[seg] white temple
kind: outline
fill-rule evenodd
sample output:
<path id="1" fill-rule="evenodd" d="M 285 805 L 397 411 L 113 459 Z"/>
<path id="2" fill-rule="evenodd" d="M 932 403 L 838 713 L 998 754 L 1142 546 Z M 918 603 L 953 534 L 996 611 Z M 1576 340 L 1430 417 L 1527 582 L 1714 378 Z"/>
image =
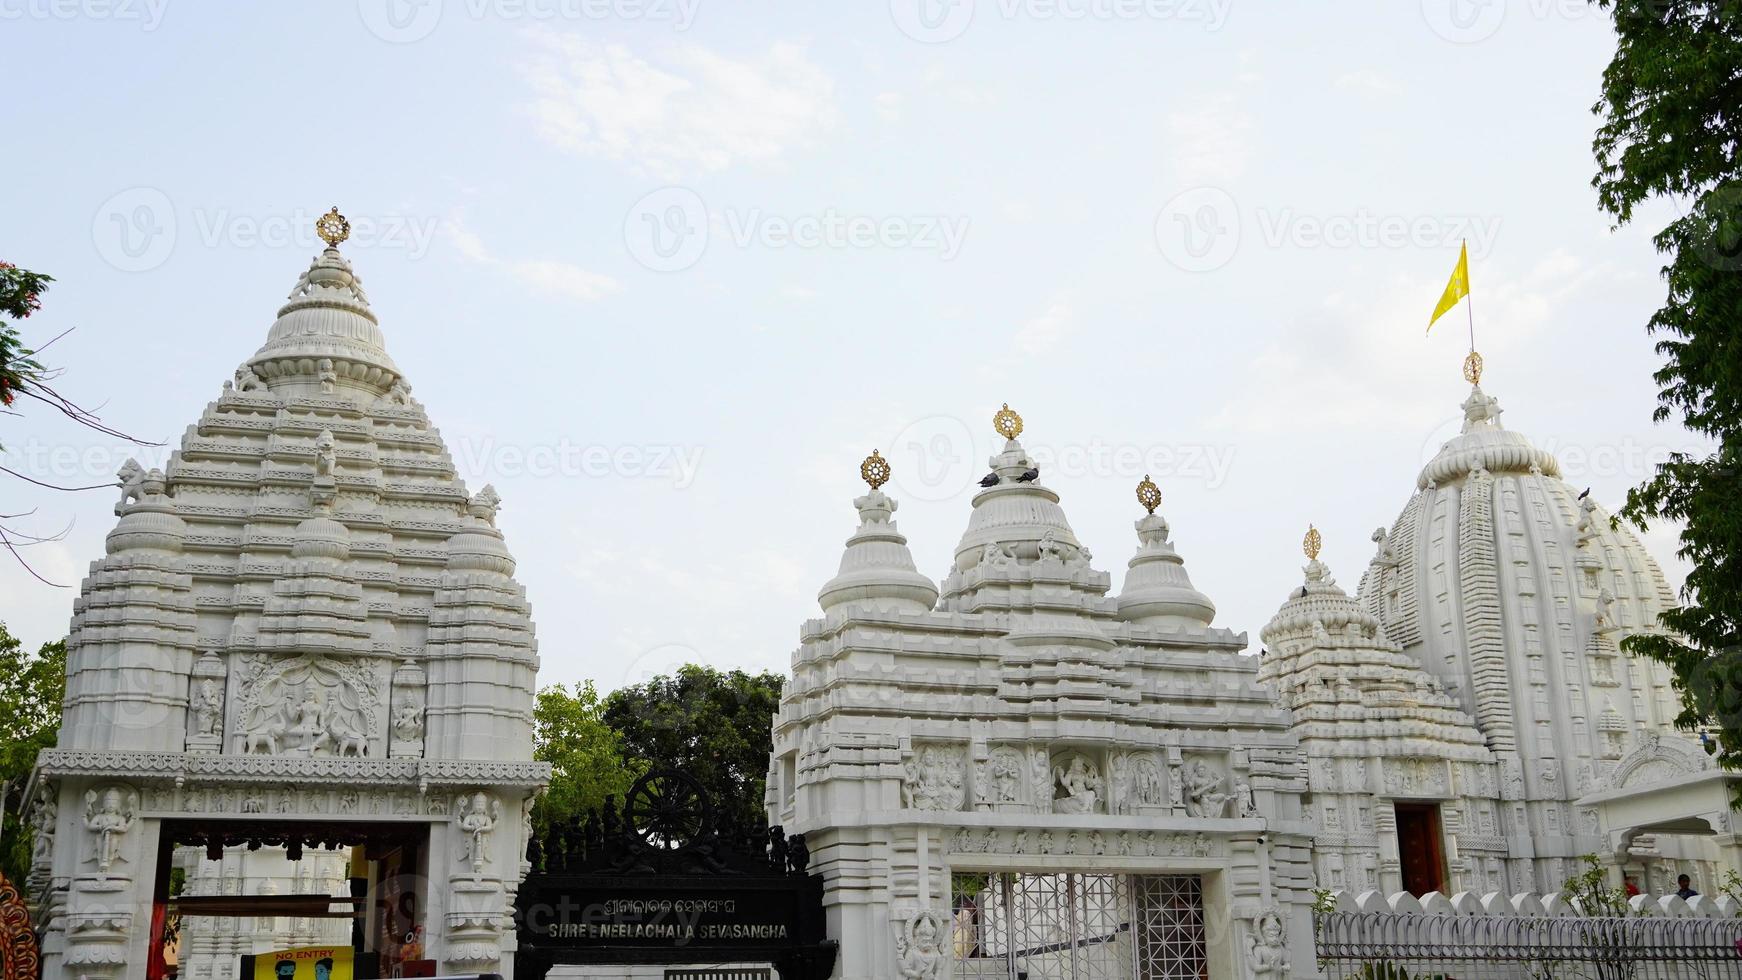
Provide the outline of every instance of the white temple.
<path id="1" fill-rule="evenodd" d="M 1335 671 L 1331 683 L 1359 690 L 1367 713 L 1389 701 L 1382 691 L 1382 662 L 1431 675 L 1414 710 L 1419 713 L 1445 690 L 1470 717 L 1493 764 L 1455 749 L 1469 729 L 1436 731 L 1420 753 L 1380 740 L 1369 743 L 1374 764 L 1356 786 L 1346 772 L 1316 760 L 1308 773 L 1315 795 L 1334 787 L 1410 799 L 1418 806 L 1406 820 L 1440 826 L 1444 865 L 1424 882 L 1440 891 L 1555 892 L 1591 853 L 1635 875 L 1640 888 L 1673 891 L 1676 873 L 1686 872 L 1711 891 L 1720 847 L 1729 850 L 1724 866 L 1739 867 L 1724 793 L 1688 812 L 1627 811 L 1604 802 L 1624 787 L 1684 775 L 1707 785 L 1723 782 L 1703 750 L 1674 727 L 1679 701 L 1666 666 L 1621 652 L 1619 641 L 1631 632 L 1658 630 L 1658 616 L 1675 602 L 1661 570 L 1627 529 L 1560 476 L 1559 463 L 1500 422 L 1501 408 L 1480 386 L 1481 360 L 1474 354 L 1466 364 L 1464 427 L 1422 469 L 1409 502 L 1389 530 L 1375 532 L 1377 549 L 1360 581 L 1361 628 L 1374 640 Z M 1376 868 L 1368 857 L 1340 871 L 1348 888 L 1409 889 L 1382 843 Z M 1315 814 L 1325 834 L 1352 828 L 1347 801 L 1324 800 Z M 1295 697 L 1297 730 L 1323 691 Z M 1433 776 L 1408 786 L 1407 760 L 1415 757 Z M 1313 650 L 1318 639 L 1278 636 L 1278 643 Z"/>
<path id="2" fill-rule="evenodd" d="M 873 490 L 855 501 L 862 522 L 819 600 L 825 617 L 805 623 L 775 730 L 767 800 L 770 820 L 804 834 L 827 885 L 830 934 L 841 942 L 843 980 L 892 976 L 1265 977 L 1312 973 L 1311 889 L 1390 895 L 1556 893 L 1592 854 L 1643 889 L 1672 893 L 1678 873 L 1715 896 L 1724 870 L 1742 870 L 1730 802 L 1735 784 L 1673 723 L 1678 703 L 1666 667 L 1622 654 L 1620 638 L 1656 625 L 1675 598 L 1640 542 L 1561 478 L 1555 458 L 1503 427 L 1472 356 L 1463 430 L 1428 462 L 1400 519 L 1374 535 L 1379 547 L 1353 597 L 1335 583 L 1309 529 L 1304 580 L 1263 630 L 1263 657 L 1241 656 L 1246 637 L 1210 626 L 1215 608 L 1189 581 L 1147 478 L 1140 488 L 1139 547 L 1116 598 L 1016 439 L 1021 423 L 1007 408 L 996 421 L 1007 442 L 985 481 L 941 591 L 916 570 L 881 487 L 889 467 L 875 452 L 861 470 Z"/>
<path id="3" fill-rule="evenodd" d="M 1246 637 L 1211 625 L 1214 607 L 1190 582 L 1147 480 L 1139 495 L 1149 514 L 1136 522 L 1138 543 L 1122 593 L 1115 596 L 1017 439 L 1022 421 L 1006 407 L 994 421 L 1005 442 L 983 484 L 941 589 L 916 571 L 882 486 L 888 465 L 875 453 L 861 469 L 872 490 L 855 501 L 861 524 L 846 545 L 839 572 L 818 594 L 824 617 L 806 622 L 777 718 L 767 800 L 769 820 L 806 837 L 814 869 L 825 877 L 829 932 L 842 948 L 836 976 L 849 980 L 945 976 L 1280 977 L 1288 948 L 1310 949 L 1311 830 L 1299 802 L 1305 786 L 1288 715 L 1256 680 L 1257 659 L 1241 655 Z"/>
<path id="4" fill-rule="evenodd" d="M 803 838 L 824 897 L 840 980 L 905 977 L 1250 978 L 1312 975 L 1312 891 L 1553 893 L 1594 854 L 1647 890 L 1670 891 L 1679 872 L 1714 894 L 1722 871 L 1742 869 L 1729 777 L 1674 722 L 1679 703 L 1666 668 L 1622 653 L 1621 638 L 1657 626 L 1675 596 L 1637 540 L 1561 477 L 1556 459 L 1503 425 L 1472 354 L 1463 430 L 1430 459 L 1351 595 L 1335 583 L 1310 530 L 1304 579 L 1262 631 L 1263 656 L 1248 655 L 1246 635 L 1213 625 L 1215 605 L 1192 585 L 1148 478 L 1138 488 L 1137 544 L 1117 595 L 1019 441 L 1023 421 L 1006 406 L 993 420 L 1002 439 L 941 584 L 918 572 L 883 491 L 890 465 L 874 451 L 838 572 L 817 594 L 822 616 L 804 623 L 774 727 L 766 800 L 768 820 Z M 329 245 L 300 277 L 265 340 L 184 436 L 165 473 L 127 465 L 115 525 L 74 606 L 62 729 L 34 775 L 32 887 L 48 979 L 144 977 L 162 947 L 162 910 L 180 910 L 182 976 L 234 978 L 238 956 L 301 942 L 348 944 L 355 928 L 383 968 L 425 958 L 443 973 L 514 972 L 513 900 L 525 874 L 531 807 L 550 770 L 531 759 L 537 653 L 528 603 L 499 530 L 494 489 L 470 493 L 387 350 L 359 279 L 337 247 L 348 227 L 336 211 L 321 220 Z"/>
<path id="5" fill-rule="evenodd" d="M 283 847 L 283 858 L 362 848 L 367 942 L 388 963 L 419 948 L 445 972 L 511 971 L 514 936 L 507 914 L 522 876 L 527 814 L 549 768 L 531 761 L 536 649 L 528 604 L 494 520 L 499 502 L 490 487 L 472 495 L 390 356 L 357 274 L 336 247 L 349 228 L 336 211 L 321 220 L 328 246 L 303 273 L 260 347 L 184 436 L 165 473 L 127 466 L 115 529 L 80 589 L 68 643 L 68 679 L 60 741 L 37 762 L 37 880 L 47 978 L 144 977 L 153 950 L 174 847 L 196 845 L 216 858 L 217 894 L 197 867 L 183 914 L 248 914 L 223 894 L 246 873 L 227 856 L 242 842 Z M 331 868 L 289 880 L 303 894 L 271 896 L 283 916 L 326 913 Z M 373 911 L 390 905 L 402 918 L 391 922 Z"/>

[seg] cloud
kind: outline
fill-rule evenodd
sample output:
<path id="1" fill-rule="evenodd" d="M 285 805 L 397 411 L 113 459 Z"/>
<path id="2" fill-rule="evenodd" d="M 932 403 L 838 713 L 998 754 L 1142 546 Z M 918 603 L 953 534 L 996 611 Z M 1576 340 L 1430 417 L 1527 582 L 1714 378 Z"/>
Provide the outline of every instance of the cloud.
<path id="1" fill-rule="evenodd" d="M 1377 95 L 1389 95 L 1399 91 L 1399 86 L 1391 77 L 1372 69 L 1359 69 L 1342 74 L 1335 80 L 1334 85 L 1337 89 L 1357 91 Z"/>
<path id="2" fill-rule="evenodd" d="M 692 43 L 667 50 L 658 66 L 618 45 L 602 45 L 580 38 L 546 31 L 534 34 L 534 49 L 525 73 L 534 96 L 526 108 L 544 140 L 579 155 L 617 161 L 666 179 L 719 170 L 741 163 L 775 163 L 792 150 L 811 145 L 814 134 L 834 128 L 838 121 L 833 79 L 809 59 L 802 44 L 778 42 L 757 58 L 733 59 Z"/>
<path id="3" fill-rule="evenodd" d="M 1182 185 L 1215 184 L 1241 176 L 1251 155 L 1247 134 L 1252 130 L 1252 121 L 1231 93 L 1222 93 L 1201 101 L 1194 107 L 1169 113 L 1166 119 L 1168 149 L 1176 177 Z"/>
<path id="4" fill-rule="evenodd" d="M 1427 430 L 1457 418 L 1456 404 L 1426 402 L 1417 393 L 1446 387 L 1441 383 L 1454 372 L 1463 352 L 1459 349 L 1450 362 L 1425 355 L 1423 325 L 1444 280 L 1400 278 L 1376 290 L 1328 294 L 1318 308 L 1304 313 L 1294 327 L 1260 351 L 1250 364 L 1245 393 L 1216 416 L 1216 425 L 1242 433 L 1360 430 L 1382 427 Z M 1509 272 L 1497 263 L 1485 286 L 1477 319 L 1506 326 L 1484 334 L 1483 353 L 1503 359 L 1510 351 L 1526 347 L 1546 324 L 1605 271 L 1556 249 L 1522 272 Z M 1432 341 L 1449 331 L 1463 332 L 1462 310 L 1435 328 Z"/>
<path id="5" fill-rule="evenodd" d="M 894 122 L 900 120 L 903 97 L 901 93 L 892 91 L 877 94 L 873 100 L 873 108 L 877 115 L 885 121 Z"/>
<path id="6" fill-rule="evenodd" d="M 464 228 L 456 217 L 448 222 L 447 238 L 463 258 L 483 266 L 495 268 L 536 289 L 584 302 L 591 302 L 620 290 L 621 286 L 614 278 L 562 261 L 546 259 L 503 259 L 491 252 L 477 235 Z"/>
<path id="7" fill-rule="evenodd" d="M 1074 311 L 1068 303 L 1056 300 L 1041 314 L 1024 323 L 1013 337 L 1014 345 L 1026 355 L 1037 356 L 1051 352 L 1075 327 Z"/>

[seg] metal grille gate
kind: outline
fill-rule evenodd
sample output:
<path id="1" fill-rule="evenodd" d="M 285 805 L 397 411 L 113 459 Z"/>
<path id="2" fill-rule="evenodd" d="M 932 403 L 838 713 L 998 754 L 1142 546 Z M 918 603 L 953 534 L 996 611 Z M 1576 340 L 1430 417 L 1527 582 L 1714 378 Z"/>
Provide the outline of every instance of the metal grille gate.
<path id="1" fill-rule="evenodd" d="M 956 923 L 956 976 L 976 980 L 1199 980 L 1208 975 L 1201 884 L 1196 876 L 1139 876 L 1061 873 L 991 873 L 957 875 L 952 886 Z"/>

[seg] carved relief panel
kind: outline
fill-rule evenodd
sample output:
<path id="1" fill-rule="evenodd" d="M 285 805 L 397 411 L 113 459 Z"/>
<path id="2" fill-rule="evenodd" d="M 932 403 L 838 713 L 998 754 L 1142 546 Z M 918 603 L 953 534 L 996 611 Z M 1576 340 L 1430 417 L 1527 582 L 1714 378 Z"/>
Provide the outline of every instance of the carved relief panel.
<path id="1" fill-rule="evenodd" d="M 379 679 L 364 663 L 312 654 L 289 657 L 250 656 L 243 659 L 240 671 L 240 691 L 236 714 L 237 751 L 248 754 L 330 757 L 379 755 L 384 722 Z"/>
<path id="2" fill-rule="evenodd" d="M 903 763 L 902 804 L 904 808 L 940 811 L 962 810 L 966 799 L 966 755 L 964 746 L 945 743 L 915 743 Z"/>

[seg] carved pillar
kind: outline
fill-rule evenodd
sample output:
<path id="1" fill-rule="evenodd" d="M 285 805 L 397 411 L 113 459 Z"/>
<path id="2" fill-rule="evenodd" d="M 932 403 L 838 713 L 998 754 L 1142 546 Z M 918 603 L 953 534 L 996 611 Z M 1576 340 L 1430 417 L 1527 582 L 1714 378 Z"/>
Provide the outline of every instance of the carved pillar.
<path id="1" fill-rule="evenodd" d="M 1375 829 L 1379 845 L 1380 857 L 1378 870 L 1380 890 L 1388 894 L 1402 889 L 1400 855 L 1396 829 L 1396 813 L 1394 807 L 1387 801 L 1375 809 Z"/>

